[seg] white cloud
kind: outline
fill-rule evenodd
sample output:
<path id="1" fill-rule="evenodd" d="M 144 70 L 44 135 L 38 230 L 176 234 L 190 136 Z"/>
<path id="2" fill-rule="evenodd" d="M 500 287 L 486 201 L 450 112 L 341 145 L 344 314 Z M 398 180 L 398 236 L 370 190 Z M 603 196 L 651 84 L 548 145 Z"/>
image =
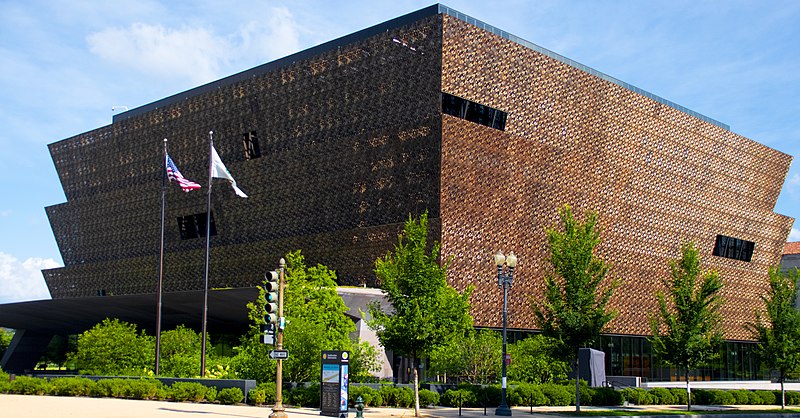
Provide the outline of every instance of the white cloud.
<path id="1" fill-rule="evenodd" d="M 11 255 L 0 252 L 0 303 L 7 303 L 31 300 L 49 299 L 50 295 L 41 273 L 41 269 L 46 269 L 60 267 L 61 265 L 53 259 L 29 258 L 25 261 L 21 261 Z"/>
<path id="2" fill-rule="evenodd" d="M 789 242 L 795 242 L 800 241 L 800 229 L 798 229 L 793 227 L 790 232 L 788 239 Z"/>
<path id="3" fill-rule="evenodd" d="M 125 28 L 119 27 L 107 28 L 87 36 L 90 52 L 123 69 L 131 69 L 165 78 L 175 79 L 182 78 L 197 84 L 213 81 L 228 72 L 241 70 L 241 63 L 249 67 L 299 50 L 299 27 L 287 7 L 271 8 L 266 19 L 252 20 L 241 25 L 236 32 L 225 35 L 216 34 L 214 31 L 198 25 L 173 28 L 144 23 L 134 23 Z"/>

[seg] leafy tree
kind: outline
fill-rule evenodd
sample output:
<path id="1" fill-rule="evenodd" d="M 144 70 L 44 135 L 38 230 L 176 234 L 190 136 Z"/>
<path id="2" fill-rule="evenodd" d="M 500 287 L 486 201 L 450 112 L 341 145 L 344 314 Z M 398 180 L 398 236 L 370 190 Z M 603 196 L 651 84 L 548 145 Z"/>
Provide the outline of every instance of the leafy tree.
<path id="1" fill-rule="evenodd" d="M 443 345 L 432 350 L 429 356 L 431 365 L 429 371 L 431 373 L 454 377 L 473 384 L 486 384 L 496 382 L 501 370 L 501 364 L 497 360 L 502 358 L 502 339 L 498 332 L 490 330 L 469 330 L 464 338 L 453 338 Z"/>
<path id="2" fill-rule="evenodd" d="M 539 384 L 566 379 L 570 368 L 568 363 L 560 359 L 561 356 L 557 355 L 557 342 L 552 339 L 540 334 L 536 334 L 527 338 L 520 340 L 508 346 L 508 350 L 512 360 L 508 367 L 509 380 Z"/>
<path id="3" fill-rule="evenodd" d="M 377 380 L 374 375 L 382 370 L 381 354 L 375 346 L 366 341 L 360 341 L 351 345 L 350 374 L 351 381 L 355 383 L 361 383 L 376 382 Z"/>
<path id="4" fill-rule="evenodd" d="M 197 375 L 197 370 L 200 364 L 201 344 L 201 338 L 200 334 L 191 329 L 181 325 L 174 329 L 162 332 L 161 339 L 161 354 L 162 360 L 159 372 L 164 376 L 181 377 L 192 377 Z"/>
<path id="5" fill-rule="evenodd" d="M 662 282 L 668 290 L 669 303 L 663 291 L 657 293 L 659 312 L 658 316 L 650 316 L 651 331 L 653 335 L 650 339 L 654 354 L 667 363 L 683 371 L 686 379 L 687 395 L 687 410 L 691 410 L 689 371 L 698 367 L 707 364 L 717 356 L 722 339 L 722 333 L 719 327 L 720 317 L 718 310 L 722 302 L 719 294 L 723 285 L 718 273 L 712 270 L 701 271 L 699 253 L 692 242 L 681 245 L 681 259 L 669 261 L 671 276 Z"/>
<path id="6" fill-rule="evenodd" d="M 534 303 L 535 320 L 545 336 L 552 337 L 561 344 L 564 358 L 574 361 L 576 376 L 579 376 L 578 350 L 582 347 L 589 347 L 599 336 L 604 327 L 617 315 L 616 311 L 607 309 L 607 305 L 617 283 L 603 284 L 609 268 L 607 263 L 593 254 L 595 249 L 600 242 L 600 231 L 597 226 L 598 216 L 596 212 L 588 212 L 584 224 L 573 218 L 570 205 L 565 205 L 559 212 L 563 227 L 563 231 L 551 227 L 546 231 L 551 254 L 550 261 L 554 271 L 545 277 L 545 292 L 543 301 Z M 576 378 L 576 412 L 580 411 L 579 379 Z"/>
<path id="7" fill-rule="evenodd" d="M 15 331 L 4 328 L 0 328 L 0 359 L 4 355 L 5 351 L 10 344 Z"/>
<path id="8" fill-rule="evenodd" d="M 336 291 L 336 279 L 335 272 L 322 265 L 307 267 L 300 251 L 295 251 L 286 255 L 286 287 L 284 293 L 284 314 L 287 322 L 283 337 L 283 347 L 291 352 L 291 356 L 283 362 L 284 378 L 288 381 L 302 382 L 318 379 L 321 373 L 319 357 L 322 350 L 349 350 L 351 345 L 349 333 L 355 331 L 355 324 L 345 313 L 348 309 Z M 260 382 L 267 382 L 275 379 L 276 362 L 268 357 L 268 353 L 275 347 L 259 343 L 260 325 L 264 323 L 265 305 L 265 293 L 262 287 L 256 301 L 248 303 L 248 315 L 251 322 L 250 329 L 236 350 L 237 354 L 231 362 L 231 366 L 240 378 L 254 379 Z"/>
<path id="9" fill-rule="evenodd" d="M 69 354 L 70 359 L 75 362 L 77 368 L 82 374 L 105 375 L 144 375 L 154 362 L 154 338 L 138 331 L 136 325 L 113 319 L 106 318 L 105 320 L 78 336 L 76 352 Z"/>
<path id="10" fill-rule="evenodd" d="M 447 262 L 440 264 L 440 244 L 434 243 L 428 255 L 427 251 L 428 218 L 426 213 L 421 215 L 418 222 L 409 217 L 405 224 L 392 253 L 376 260 L 375 272 L 384 293 L 394 310 L 390 312 L 383 312 L 377 302 L 370 305 L 369 310 L 372 319 L 367 323 L 375 330 L 382 345 L 398 354 L 410 357 L 413 367 L 415 416 L 419 416 L 419 372 L 418 359 L 453 338 L 460 338 L 472 325 L 468 301 L 472 288 L 460 293 L 447 284 L 446 277 Z"/>
<path id="11" fill-rule="evenodd" d="M 748 329 L 760 343 L 755 351 L 767 367 L 778 371 L 781 387 L 781 408 L 785 408 L 786 400 L 784 384 L 787 374 L 800 369 L 800 312 L 796 308 L 797 296 L 797 285 L 800 278 L 800 270 L 793 269 L 785 273 L 776 267 L 769 270 L 769 279 L 770 287 L 769 292 L 761 297 L 765 305 L 766 312 L 755 311 L 756 319 L 754 323 L 746 325 Z"/>

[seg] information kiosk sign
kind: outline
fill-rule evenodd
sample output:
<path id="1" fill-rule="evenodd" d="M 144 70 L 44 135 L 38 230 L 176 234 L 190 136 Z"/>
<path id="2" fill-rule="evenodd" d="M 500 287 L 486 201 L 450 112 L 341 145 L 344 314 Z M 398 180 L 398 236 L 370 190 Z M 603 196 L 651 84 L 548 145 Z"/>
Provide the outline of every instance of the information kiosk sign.
<path id="1" fill-rule="evenodd" d="M 344 418 L 348 418 L 349 376 L 349 352 L 345 351 L 322 351 L 321 364 L 322 362 L 321 379 L 320 415 Z"/>

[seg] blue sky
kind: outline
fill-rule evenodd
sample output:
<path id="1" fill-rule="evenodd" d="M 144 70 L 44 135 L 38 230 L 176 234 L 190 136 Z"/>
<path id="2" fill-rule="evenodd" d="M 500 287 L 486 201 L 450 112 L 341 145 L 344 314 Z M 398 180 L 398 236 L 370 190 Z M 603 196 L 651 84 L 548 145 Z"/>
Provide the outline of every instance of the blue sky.
<path id="1" fill-rule="evenodd" d="M 50 297 L 39 269 L 60 266 L 62 262 L 43 207 L 66 201 L 47 148 L 47 144 L 111 123 L 112 106 L 136 107 L 430 5 L 430 1 L 205 1 L 161 1 L 139 0 L 132 2 L 0 0 L 0 163 L 7 175 L 0 177 L 0 303 Z M 800 154 L 800 1 L 683 1 L 679 0 L 625 1 L 487 1 L 453 0 L 443 4 L 664 98 L 730 125 L 732 131 L 796 157 Z M 800 162 L 793 162 L 775 210 L 784 215 L 800 218 Z M 789 240 L 800 240 L 800 223 L 796 223 Z"/>

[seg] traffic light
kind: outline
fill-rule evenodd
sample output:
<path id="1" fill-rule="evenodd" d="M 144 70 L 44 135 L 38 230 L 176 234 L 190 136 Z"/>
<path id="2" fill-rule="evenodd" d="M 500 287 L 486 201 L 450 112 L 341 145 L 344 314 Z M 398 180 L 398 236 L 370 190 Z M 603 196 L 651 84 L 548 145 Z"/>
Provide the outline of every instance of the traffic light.
<path id="1" fill-rule="evenodd" d="M 266 302 L 265 309 L 266 313 L 265 318 L 265 323 L 274 324 L 277 320 L 278 302 L 279 280 L 279 273 L 276 271 L 270 271 L 265 274 L 265 298 Z"/>

